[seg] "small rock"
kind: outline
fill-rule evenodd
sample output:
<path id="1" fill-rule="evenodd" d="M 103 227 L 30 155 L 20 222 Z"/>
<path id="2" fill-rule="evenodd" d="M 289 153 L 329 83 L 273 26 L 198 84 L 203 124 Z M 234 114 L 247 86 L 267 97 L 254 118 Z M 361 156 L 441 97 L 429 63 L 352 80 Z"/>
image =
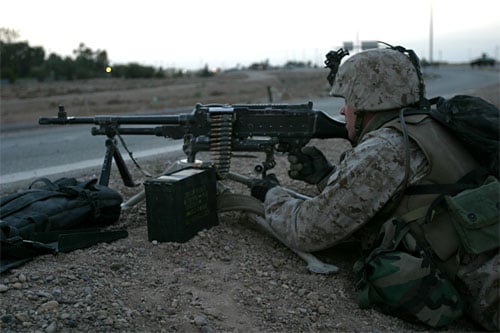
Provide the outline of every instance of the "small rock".
<path id="1" fill-rule="evenodd" d="M 309 301 L 317 302 L 319 300 L 319 296 L 318 293 L 314 292 L 312 292 L 307 295 L 307 299 L 311 300 Z"/>
<path id="2" fill-rule="evenodd" d="M 64 320 L 65 319 L 67 319 L 71 317 L 72 316 L 68 313 L 62 313 L 60 317 L 60 318 Z"/>
<path id="3" fill-rule="evenodd" d="M 18 289 L 18 290 L 22 289 L 22 284 L 19 282 L 15 282 L 17 283 L 13 283 L 12 286 L 14 289 Z"/>
<path id="4" fill-rule="evenodd" d="M 57 326 L 56 322 L 54 322 L 50 323 L 45 329 L 45 332 L 48 333 L 52 333 L 56 332 Z"/>
<path id="5" fill-rule="evenodd" d="M 122 264 L 117 262 L 113 262 L 112 264 L 111 262 L 110 268 L 111 270 L 116 271 L 117 271 L 123 267 L 123 265 Z"/>
<path id="6" fill-rule="evenodd" d="M 198 315 L 194 317 L 194 324 L 199 327 L 205 325 L 207 325 L 208 321 L 206 317 L 202 315 Z"/>
<path id="7" fill-rule="evenodd" d="M 15 318 L 21 322 L 24 322 L 29 321 L 29 317 L 27 313 L 21 312 L 16 314 L 15 313 Z"/>
<path id="8" fill-rule="evenodd" d="M 9 314 L 6 314 L 0 317 L 0 321 L 4 323 L 9 323 L 15 320 L 15 317 L 13 315 Z"/>
<path id="9" fill-rule="evenodd" d="M 62 293 L 62 292 L 61 288 L 56 287 L 56 289 L 55 287 L 52 291 L 52 295 L 56 298 L 60 297 Z"/>
<path id="10" fill-rule="evenodd" d="M 9 290 L 9 287 L 8 286 L 4 284 L 0 284 L 0 293 L 7 292 L 5 291 Z"/>
<path id="11" fill-rule="evenodd" d="M 37 296 L 46 298 L 50 298 L 48 299 L 52 298 L 52 295 L 50 293 L 43 291 L 38 291 L 37 294 Z"/>
<path id="12" fill-rule="evenodd" d="M 176 309 L 172 308 L 168 308 L 165 310 L 165 314 L 171 316 L 176 314 L 177 313 Z"/>
<path id="13" fill-rule="evenodd" d="M 215 333 L 215 330 L 208 326 L 204 325 L 205 326 L 200 327 L 200 332 L 203 333 Z"/>
<path id="14" fill-rule="evenodd" d="M 59 304 L 57 301 L 53 300 L 49 301 L 40 305 L 39 310 L 41 312 L 49 311 L 58 308 Z"/>

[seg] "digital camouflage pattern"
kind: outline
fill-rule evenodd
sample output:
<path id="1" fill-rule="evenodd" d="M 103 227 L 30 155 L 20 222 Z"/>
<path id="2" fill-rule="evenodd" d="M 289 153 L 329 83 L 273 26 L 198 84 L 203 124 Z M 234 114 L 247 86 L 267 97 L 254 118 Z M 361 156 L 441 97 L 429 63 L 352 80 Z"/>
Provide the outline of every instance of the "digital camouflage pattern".
<path id="1" fill-rule="evenodd" d="M 458 287 L 467 305 L 466 312 L 485 328 L 491 331 L 500 331 L 500 303 L 499 299 L 500 277 L 500 254 L 496 248 L 492 253 L 487 253 L 477 256 L 473 256 L 466 258 L 467 264 L 462 265 L 459 270 L 457 276 L 459 283 Z"/>
<path id="2" fill-rule="evenodd" d="M 336 170 L 330 177 L 328 184 L 318 196 L 306 201 L 294 198 L 287 192 L 279 187 L 274 188 L 269 191 L 265 199 L 266 218 L 275 232 L 283 237 L 284 241 L 292 247 L 304 251 L 315 251 L 331 247 L 346 239 L 352 234 L 366 224 L 398 191 L 404 178 L 405 153 L 403 137 L 399 131 L 391 128 L 383 128 L 367 134 L 361 143 L 354 148 L 346 152 L 343 160 L 338 165 Z M 423 153 L 414 142 L 410 142 L 410 183 L 416 183 L 427 174 L 427 162 Z"/>
<path id="3" fill-rule="evenodd" d="M 329 95 L 344 98 L 349 105 L 360 111 L 377 111 L 394 109 L 414 104 L 419 101 L 419 79 L 415 68 L 408 58 L 401 52 L 389 49 L 375 49 L 358 53 L 346 60 L 339 70 Z"/>

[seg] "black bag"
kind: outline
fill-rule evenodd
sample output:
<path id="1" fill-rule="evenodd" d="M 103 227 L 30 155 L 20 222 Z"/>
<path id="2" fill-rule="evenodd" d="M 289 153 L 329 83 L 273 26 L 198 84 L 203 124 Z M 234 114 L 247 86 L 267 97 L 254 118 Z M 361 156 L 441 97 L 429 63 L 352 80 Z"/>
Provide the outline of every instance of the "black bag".
<path id="1" fill-rule="evenodd" d="M 5 196 L 0 199 L 1 263 L 1 272 L 20 265 L 37 255 L 48 253 L 67 252 L 75 249 L 89 246 L 102 241 L 109 241 L 128 236 L 125 231 L 114 231 L 102 232 L 99 228 L 114 223 L 119 219 L 123 199 L 119 193 L 105 186 L 99 185 L 95 179 L 89 181 L 81 182 L 73 178 L 62 178 L 54 182 L 43 178 L 36 181 L 25 191 Z"/>
<path id="2" fill-rule="evenodd" d="M 443 125 L 452 131 L 455 136 L 459 139 L 478 162 L 482 166 L 492 175 L 500 179 L 499 167 L 500 127 L 500 111 L 496 106 L 478 97 L 463 95 L 457 95 L 448 100 L 441 97 L 434 98 L 430 100 L 430 104 L 435 104 L 437 108 L 431 108 L 430 115 Z"/>

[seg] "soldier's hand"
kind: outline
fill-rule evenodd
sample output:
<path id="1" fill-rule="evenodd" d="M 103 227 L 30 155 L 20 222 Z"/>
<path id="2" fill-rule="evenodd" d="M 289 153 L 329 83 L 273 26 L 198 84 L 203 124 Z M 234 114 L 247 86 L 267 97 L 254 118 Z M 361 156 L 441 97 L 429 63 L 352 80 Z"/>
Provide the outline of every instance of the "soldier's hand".
<path id="1" fill-rule="evenodd" d="M 264 202 L 267 192 L 272 188 L 279 185 L 279 182 L 275 175 L 276 174 L 270 174 L 268 175 L 262 179 L 258 179 L 254 180 L 253 181 L 251 185 L 251 195 L 256 198 L 263 202 Z"/>
<path id="2" fill-rule="evenodd" d="M 313 146 L 307 146 L 302 148 L 300 153 L 288 155 L 288 160 L 290 164 L 290 168 L 288 172 L 290 178 L 304 181 L 310 184 L 316 185 L 333 171 L 336 168 L 331 164 L 330 164 L 322 152 Z"/>

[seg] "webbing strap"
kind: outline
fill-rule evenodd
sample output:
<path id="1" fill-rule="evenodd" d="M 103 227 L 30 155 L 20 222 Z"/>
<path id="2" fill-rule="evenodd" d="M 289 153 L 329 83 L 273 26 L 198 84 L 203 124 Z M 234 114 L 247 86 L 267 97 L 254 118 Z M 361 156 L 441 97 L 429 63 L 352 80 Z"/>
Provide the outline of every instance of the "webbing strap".
<path id="1" fill-rule="evenodd" d="M 409 222 L 415 221 L 426 216 L 429 206 L 424 206 L 419 208 L 418 208 L 406 213 L 399 218 L 402 219 L 402 220 L 408 223 Z"/>
<path id="2" fill-rule="evenodd" d="M 2 202 L 0 213 L 0 218 L 4 218 L 16 212 L 21 210 L 35 202 L 48 199 L 48 198 L 60 196 L 66 196 L 66 194 L 61 192 L 49 191 L 31 190 L 27 190 L 27 191 L 18 196 L 14 197 L 13 200 L 10 200 L 6 203 Z"/>
<path id="3" fill-rule="evenodd" d="M 254 197 L 248 195 L 233 193 L 224 193 L 217 196 L 217 208 L 218 212 L 237 211 L 244 211 L 256 214 L 263 217 L 265 216 L 263 203 L 259 200 Z"/>
<path id="4" fill-rule="evenodd" d="M 465 175 L 455 183 L 451 184 L 432 184 L 412 185 L 406 189 L 405 194 L 410 195 L 433 194 L 444 194 L 453 195 L 464 190 L 473 188 L 481 185 L 490 173 L 484 168 L 480 167 L 471 171 Z"/>

